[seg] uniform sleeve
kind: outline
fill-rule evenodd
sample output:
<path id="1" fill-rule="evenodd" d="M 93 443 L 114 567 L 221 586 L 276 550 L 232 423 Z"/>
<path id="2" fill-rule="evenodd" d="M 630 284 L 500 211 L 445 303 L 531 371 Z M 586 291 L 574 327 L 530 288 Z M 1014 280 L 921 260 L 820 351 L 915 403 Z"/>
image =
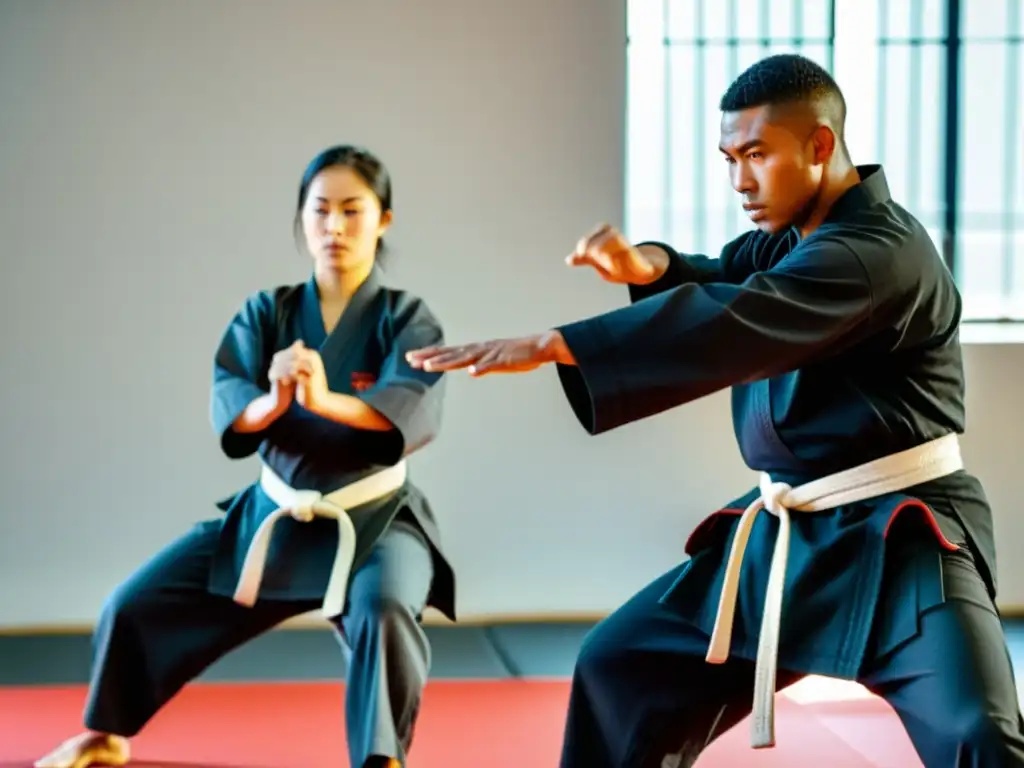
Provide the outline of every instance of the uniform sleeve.
<path id="1" fill-rule="evenodd" d="M 668 270 L 656 281 L 646 285 L 629 285 L 629 296 L 632 304 L 687 283 L 703 284 L 724 282 L 733 283 L 742 281 L 751 271 L 748 253 L 755 232 L 746 232 L 726 245 L 719 257 L 714 258 L 698 254 L 681 254 L 667 243 L 652 241 L 638 242 L 637 247 L 651 245 L 659 247 L 669 255 Z"/>
<path id="2" fill-rule="evenodd" d="M 219 440 L 222 451 L 231 459 L 247 458 L 256 451 L 265 436 L 263 432 L 243 434 L 234 431 L 232 425 L 250 402 L 269 391 L 266 373 L 269 363 L 267 357 L 274 321 L 271 298 L 262 292 L 249 297 L 228 325 L 214 354 L 210 407 L 211 425 Z"/>
<path id="3" fill-rule="evenodd" d="M 438 436 L 441 426 L 445 385 L 443 374 L 426 372 L 412 368 L 405 359 L 409 351 L 445 343 L 442 325 L 421 299 L 403 297 L 396 315 L 393 342 L 381 368 L 376 385 L 358 396 L 389 420 L 396 427 L 388 449 L 389 456 L 385 463 L 394 463 L 429 444 Z"/>
<path id="4" fill-rule="evenodd" d="M 880 306 L 888 310 L 902 301 L 896 281 L 873 286 L 860 256 L 843 239 L 822 239 L 805 243 L 770 270 L 752 274 L 740 283 L 686 283 L 623 308 L 559 328 L 576 360 L 576 367 L 557 367 L 564 392 L 581 424 L 594 435 L 659 413 L 734 385 L 780 375 L 851 346 L 882 325 Z"/>

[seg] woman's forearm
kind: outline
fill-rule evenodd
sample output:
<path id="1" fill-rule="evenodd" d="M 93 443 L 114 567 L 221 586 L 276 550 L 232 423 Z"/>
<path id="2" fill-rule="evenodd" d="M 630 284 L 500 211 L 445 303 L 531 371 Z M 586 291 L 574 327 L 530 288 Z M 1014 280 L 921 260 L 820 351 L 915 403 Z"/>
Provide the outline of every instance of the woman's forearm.
<path id="1" fill-rule="evenodd" d="M 276 396 L 272 393 L 266 393 L 252 400 L 232 424 L 234 431 L 243 434 L 253 433 L 262 431 L 269 427 L 274 421 L 282 415 L 287 408 L 287 403 L 283 407 Z"/>
<path id="2" fill-rule="evenodd" d="M 310 411 L 326 419 L 358 429 L 383 432 L 392 430 L 394 426 L 390 421 L 376 410 L 358 398 L 348 395 L 331 392 L 327 392 L 314 403 L 307 406 Z"/>

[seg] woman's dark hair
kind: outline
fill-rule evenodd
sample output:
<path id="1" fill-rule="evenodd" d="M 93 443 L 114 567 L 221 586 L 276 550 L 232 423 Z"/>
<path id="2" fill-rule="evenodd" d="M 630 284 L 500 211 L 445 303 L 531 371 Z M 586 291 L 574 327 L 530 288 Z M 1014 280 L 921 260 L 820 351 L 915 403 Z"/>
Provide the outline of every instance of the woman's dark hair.
<path id="1" fill-rule="evenodd" d="M 302 232 L 302 211 L 306 202 L 310 186 L 315 177 L 325 169 L 338 166 L 350 168 L 362 178 L 379 200 L 382 212 L 392 211 L 392 188 L 390 175 L 382 162 L 368 150 L 350 145 L 337 145 L 324 150 L 311 160 L 304 172 L 300 183 L 294 225 L 296 238 L 301 242 Z M 382 237 L 377 244 L 377 258 L 380 263 L 386 255 L 386 248 Z"/>

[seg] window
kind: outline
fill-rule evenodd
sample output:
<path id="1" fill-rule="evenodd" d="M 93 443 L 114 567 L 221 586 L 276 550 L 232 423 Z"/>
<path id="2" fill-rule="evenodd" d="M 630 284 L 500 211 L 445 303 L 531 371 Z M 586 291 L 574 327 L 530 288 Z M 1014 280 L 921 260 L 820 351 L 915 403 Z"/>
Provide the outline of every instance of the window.
<path id="1" fill-rule="evenodd" d="M 1024 319 L 1024 57 L 1019 53 L 1024 32 L 1024 0 L 992 0 L 971 4 L 956 0 L 628 0 L 627 93 L 628 132 L 626 230 L 634 239 L 663 238 L 685 251 L 715 254 L 725 242 L 749 228 L 717 148 L 720 95 L 742 69 L 768 53 L 798 51 L 833 71 L 849 102 L 847 140 L 856 162 L 883 162 L 894 197 L 922 221 L 956 276 L 965 300 L 965 320 Z"/>
<path id="2" fill-rule="evenodd" d="M 955 153 L 957 185 L 955 201 L 955 272 L 965 298 L 965 313 L 972 318 L 1004 318 L 1024 321 L 1024 57 L 1021 50 L 1024 34 L 1024 0 L 987 0 L 983 2 L 959 0 L 962 11 L 958 99 L 958 140 Z"/>

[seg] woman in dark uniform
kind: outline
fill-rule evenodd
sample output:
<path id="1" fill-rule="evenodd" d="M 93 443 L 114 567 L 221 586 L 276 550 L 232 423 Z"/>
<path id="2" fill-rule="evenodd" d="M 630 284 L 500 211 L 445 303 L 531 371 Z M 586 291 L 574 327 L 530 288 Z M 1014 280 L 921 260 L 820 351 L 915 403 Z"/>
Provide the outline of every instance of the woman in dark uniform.
<path id="1" fill-rule="evenodd" d="M 210 416 L 225 456 L 237 460 L 257 453 L 263 466 L 259 480 L 218 505 L 225 515 L 200 523 L 145 564 L 114 591 L 106 603 L 96 629 L 94 665 L 84 720 L 87 729 L 35 764 L 39 768 L 82 768 L 94 764 L 123 765 L 129 760 L 128 742 L 181 688 L 226 653 L 289 618 L 320 607 L 336 629 L 349 656 L 346 702 L 350 763 L 355 768 L 404 766 L 430 663 L 430 648 L 420 622 L 424 607 L 431 604 L 454 621 L 454 575 L 441 550 L 436 523 L 425 497 L 406 477 L 405 459 L 437 437 L 444 390 L 441 376 L 414 369 L 405 361 L 408 351 L 443 342 L 442 327 L 421 298 L 382 285 L 378 260 L 393 215 L 391 181 L 382 163 L 366 150 L 341 145 L 326 150 L 311 161 L 300 183 L 295 226 L 314 263 L 313 276 L 306 282 L 251 294 L 230 323 L 215 354 Z M 328 508 L 344 514 L 324 517 L 314 514 Z"/>

